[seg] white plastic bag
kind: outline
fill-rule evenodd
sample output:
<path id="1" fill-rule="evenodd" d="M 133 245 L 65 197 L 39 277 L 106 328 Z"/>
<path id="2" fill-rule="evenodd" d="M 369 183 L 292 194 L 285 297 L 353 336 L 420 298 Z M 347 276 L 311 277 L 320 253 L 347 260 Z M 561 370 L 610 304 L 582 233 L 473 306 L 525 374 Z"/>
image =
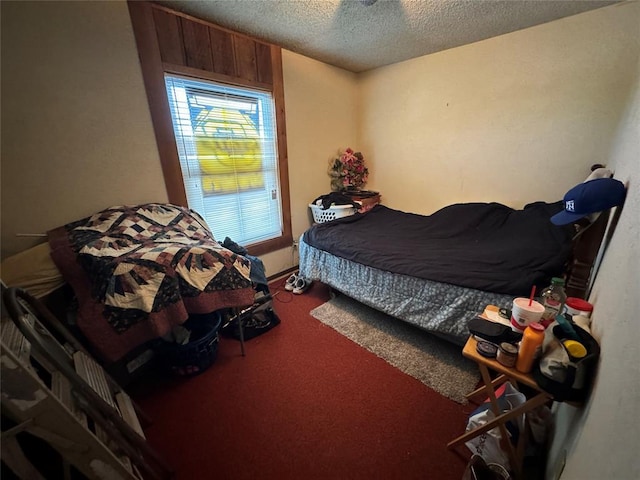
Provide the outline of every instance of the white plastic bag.
<path id="1" fill-rule="evenodd" d="M 497 464 L 487 464 L 481 456 L 474 454 L 468 463 L 461 480 L 513 480 L 513 478 L 509 472 L 503 467 Z"/>
<path id="2" fill-rule="evenodd" d="M 508 453 L 500 447 L 501 434 L 500 429 L 496 427 L 464 443 L 473 453 L 481 456 L 486 463 L 493 463 L 501 465 L 510 470 Z M 510 382 L 505 382 L 496 392 L 499 407 L 502 413 L 509 411 L 527 401 L 525 395 L 517 390 Z M 495 418 L 489 398 L 472 413 L 467 424 L 467 432 L 483 425 Z M 523 432 L 524 420 L 522 415 L 517 418 L 506 422 L 505 426 L 510 435 L 510 440 L 515 446 L 519 435 Z"/>
<path id="3" fill-rule="evenodd" d="M 552 423 L 552 414 L 550 408 L 545 405 L 542 405 L 526 414 L 526 420 L 530 428 L 531 435 L 527 439 L 527 447 L 525 453 L 525 457 L 542 457 L 546 446 L 549 433 Z"/>

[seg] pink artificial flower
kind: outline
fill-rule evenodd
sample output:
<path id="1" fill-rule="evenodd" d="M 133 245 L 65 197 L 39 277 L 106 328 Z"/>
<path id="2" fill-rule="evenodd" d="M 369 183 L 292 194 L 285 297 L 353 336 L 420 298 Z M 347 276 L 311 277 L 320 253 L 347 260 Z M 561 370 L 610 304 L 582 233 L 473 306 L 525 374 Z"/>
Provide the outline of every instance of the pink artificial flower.
<path id="1" fill-rule="evenodd" d="M 331 171 L 339 178 L 335 179 L 341 182 L 344 187 L 353 186 L 360 189 L 366 182 L 368 177 L 368 170 L 365 165 L 364 157 L 361 152 L 355 152 L 349 147 L 344 150 L 334 161 L 331 167 Z"/>

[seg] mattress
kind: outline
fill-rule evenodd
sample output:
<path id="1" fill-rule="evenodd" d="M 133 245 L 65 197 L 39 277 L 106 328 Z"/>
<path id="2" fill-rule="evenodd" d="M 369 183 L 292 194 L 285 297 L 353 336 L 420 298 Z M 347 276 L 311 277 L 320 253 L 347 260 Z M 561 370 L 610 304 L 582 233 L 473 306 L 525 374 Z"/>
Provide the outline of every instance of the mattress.
<path id="1" fill-rule="evenodd" d="M 495 305 L 502 308 L 510 308 L 514 296 L 478 290 L 391 272 L 368 266 L 336 256 L 306 244 L 301 236 L 299 243 L 300 265 L 300 274 L 306 278 L 324 283 L 358 301 L 394 317 L 412 324 L 461 346 L 465 343 L 468 336 L 467 321 L 482 312 L 486 305 Z"/>

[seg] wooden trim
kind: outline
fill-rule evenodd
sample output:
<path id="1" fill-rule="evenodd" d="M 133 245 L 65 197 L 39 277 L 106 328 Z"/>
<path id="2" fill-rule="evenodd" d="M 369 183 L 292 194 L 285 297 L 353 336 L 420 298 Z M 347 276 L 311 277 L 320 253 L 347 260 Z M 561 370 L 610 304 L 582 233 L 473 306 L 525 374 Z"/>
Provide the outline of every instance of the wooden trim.
<path id="1" fill-rule="evenodd" d="M 211 45 L 208 26 L 185 19 L 180 22 L 182 29 L 182 42 L 184 47 L 186 64 L 188 66 L 206 71 L 213 71 L 213 59 L 211 49 Z"/>
<path id="2" fill-rule="evenodd" d="M 281 237 L 247 246 L 251 255 L 258 255 L 289 247 L 293 245 L 289 183 L 285 109 L 281 51 L 279 47 L 149 2 L 129 0 L 128 5 L 137 45 L 153 124 L 169 200 L 173 204 L 188 206 L 166 90 L 164 76 L 165 72 L 272 92 L 275 108 L 277 127 L 278 163 L 283 231 Z M 179 33 L 183 34 L 186 22 L 192 22 L 209 27 L 206 31 L 209 42 L 206 48 L 214 70 L 218 52 L 211 44 L 211 28 L 230 34 L 232 48 L 237 43 L 244 46 L 243 51 L 253 52 L 242 66 L 243 72 L 238 72 L 239 62 L 236 52 L 232 52 L 235 76 L 162 61 L 159 36 L 163 39 L 166 55 L 177 61 L 190 61 Z M 171 23 L 171 31 L 165 34 L 157 32 L 155 17 L 159 18 L 162 24 Z M 175 15 L 183 20 L 177 22 L 170 22 L 164 14 Z M 165 45 L 172 37 L 175 42 L 181 41 L 180 45 Z M 192 54 L 196 55 L 198 46 L 192 42 Z M 266 78 L 270 72 L 273 85 Z M 197 28 L 204 38 L 204 29 Z"/>
<path id="3" fill-rule="evenodd" d="M 273 90 L 273 86 L 269 84 L 256 81 L 251 81 L 209 71 L 206 71 L 191 67 L 167 63 L 163 63 L 162 65 L 165 72 L 175 74 L 182 75 L 199 79 L 206 79 L 227 84 L 247 87 L 270 92 Z"/>
<path id="4" fill-rule="evenodd" d="M 272 84 L 273 82 L 273 68 L 271 56 L 271 48 L 267 45 L 255 41 L 256 65 L 258 77 L 257 81 Z"/>
<path id="5" fill-rule="evenodd" d="M 288 245 L 283 245 L 281 248 L 292 245 L 291 209 L 290 200 L 287 142 L 284 91 L 284 86 L 282 62 L 281 49 L 275 46 L 271 46 L 271 59 L 273 75 L 273 95 L 276 112 L 277 126 L 278 161 L 281 196 L 281 204 L 283 219 L 283 238 L 288 239 Z"/>
<path id="6" fill-rule="evenodd" d="M 167 62 L 176 63 L 182 65 L 186 64 L 185 53 L 182 41 L 183 32 L 180 18 L 167 12 L 152 8 L 155 29 L 158 40 L 159 48 L 163 62 Z"/>
<path id="7" fill-rule="evenodd" d="M 289 234 L 283 233 L 283 235 L 277 238 L 253 244 L 246 247 L 248 251 L 251 255 L 257 256 L 268 253 L 274 251 L 293 246 L 293 237 Z"/>
<path id="8" fill-rule="evenodd" d="M 165 182 L 169 202 L 177 205 L 188 206 L 182 175 L 165 86 L 160 52 L 151 5 L 147 2 L 129 1 L 128 5 L 138 50 L 146 92 Z"/>
<path id="9" fill-rule="evenodd" d="M 258 81 L 257 62 L 256 57 L 255 40 L 240 36 L 233 36 L 233 47 L 236 69 L 236 75 L 240 78 L 246 79 L 250 81 Z"/>
<path id="10" fill-rule="evenodd" d="M 237 69 L 235 63 L 235 55 L 233 55 L 233 36 L 231 33 L 209 26 L 209 33 L 213 62 L 213 71 L 219 74 L 236 77 Z"/>
<path id="11" fill-rule="evenodd" d="M 226 32 L 234 36 L 240 36 L 265 45 L 272 46 L 272 44 L 255 37 L 235 31 L 211 22 L 203 20 L 173 9 L 151 2 L 150 4 L 153 9 L 159 10 L 195 22 Z M 136 2 L 139 0 L 128 0 Z"/>

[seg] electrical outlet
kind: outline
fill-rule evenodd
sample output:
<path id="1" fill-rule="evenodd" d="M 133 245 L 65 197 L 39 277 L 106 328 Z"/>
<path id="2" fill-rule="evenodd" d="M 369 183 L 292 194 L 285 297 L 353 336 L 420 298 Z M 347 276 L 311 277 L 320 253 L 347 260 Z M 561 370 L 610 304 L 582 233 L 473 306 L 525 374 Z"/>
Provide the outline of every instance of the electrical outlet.
<path id="1" fill-rule="evenodd" d="M 292 248 L 295 250 L 299 249 L 298 248 L 298 241 L 296 240 L 294 240 L 292 244 Z"/>

